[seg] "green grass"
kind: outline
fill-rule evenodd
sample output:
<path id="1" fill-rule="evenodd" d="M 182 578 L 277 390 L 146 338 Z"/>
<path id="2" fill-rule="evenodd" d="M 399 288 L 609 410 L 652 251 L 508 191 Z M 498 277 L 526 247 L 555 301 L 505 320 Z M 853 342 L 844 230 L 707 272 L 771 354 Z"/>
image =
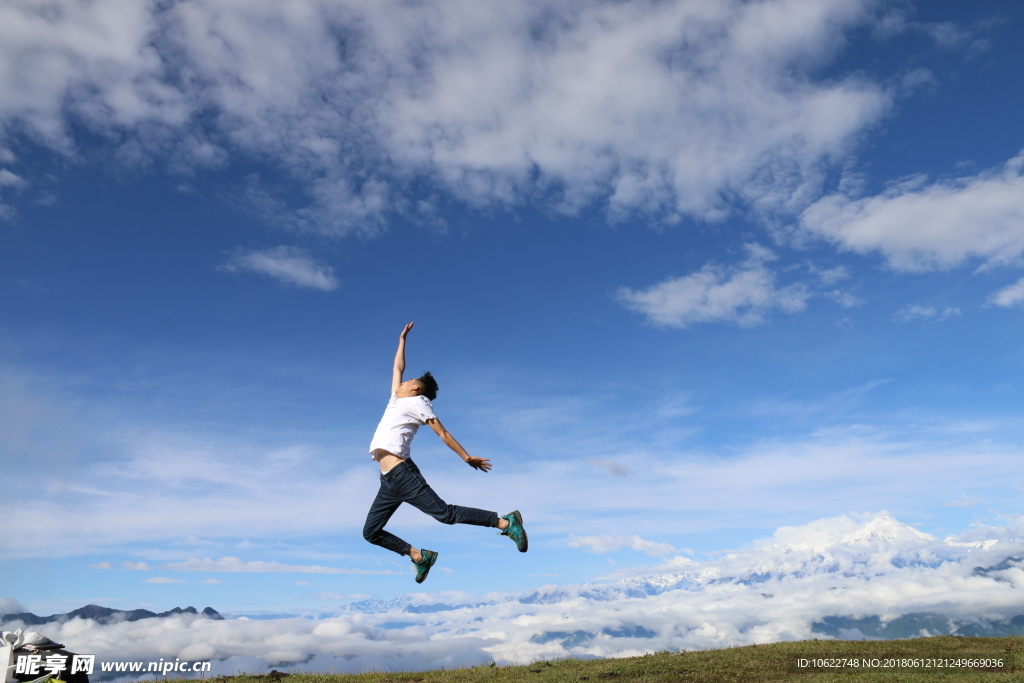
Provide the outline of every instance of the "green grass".
<path id="1" fill-rule="evenodd" d="M 499 682 L 562 683 L 615 681 L 658 682 L 692 681 L 701 683 L 836 682 L 849 683 L 951 681 L 995 683 L 1024 680 L 1024 639 L 1004 638 L 943 637 L 880 641 L 838 641 L 832 640 L 792 642 L 703 651 L 664 652 L 631 658 L 595 660 L 563 659 L 510 667 L 482 666 L 461 669 L 398 673 L 328 674 L 292 674 L 282 683 L 458 683 Z M 798 659 L 845 658 L 864 659 L 933 659 L 982 658 L 1003 660 L 1003 667 L 984 670 L 962 668 L 849 668 L 838 670 L 798 668 Z M 212 678 L 202 683 L 267 683 L 283 676 L 276 671 L 271 674 Z"/>

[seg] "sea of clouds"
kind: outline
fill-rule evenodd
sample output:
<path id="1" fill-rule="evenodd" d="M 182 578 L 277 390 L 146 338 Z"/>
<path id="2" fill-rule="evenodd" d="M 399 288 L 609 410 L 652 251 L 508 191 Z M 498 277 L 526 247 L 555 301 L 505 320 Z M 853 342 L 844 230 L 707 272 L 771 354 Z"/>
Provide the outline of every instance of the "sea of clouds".
<path id="1" fill-rule="evenodd" d="M 1024 584 L 1024 515 L 1005 518 L 1000 526 L 979 526 L 959 536 L 937 539 L 882 513 L 855 518 L 845 516 L 822 519 L 803 526 L 779 528 L 772 537 L 704 562 L 677 555 L 658 567 L 632 570 L 602 582 L 510 593 L 416 593 L 388 601 L 366 600 L 341 605 L 328 613 L 272 619 L 235 618 L 219 621 L 186 615 L 104 625 L 80 619 L 35 628 L 79 653 L 97 654 L 98 660 L 213 660 L 213 674 L 276 669 L 345 672 L 447 668 L 496 662 L 500 665 L 567 657 L 623 657 L 663 650 L 715 648 L 818 637 L 864 638 L 912 636 L 945 633 L 1000 635 L 1024 630 Z"/>

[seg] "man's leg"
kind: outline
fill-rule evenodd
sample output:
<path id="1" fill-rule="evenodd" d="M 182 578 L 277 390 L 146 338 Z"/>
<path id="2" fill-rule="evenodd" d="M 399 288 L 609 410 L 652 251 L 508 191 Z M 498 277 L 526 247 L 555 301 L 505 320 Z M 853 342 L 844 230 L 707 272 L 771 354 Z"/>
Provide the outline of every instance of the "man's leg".
<path id="1" fill-rule="evenodd" d="M 407 461 L 404 465 L 406 471 L 393 483 L 395 495 L 425 513 L 446 524 L 467 524 L 501 529 L 508 525 L 507 520 L 499 519 L 497 513 L 480 509 L 447 504 L 436 494 L 426 481 L 414 463 Z M 502 527 L 501 522 L 506 523 Z"/>
<path id="2" fill-rule="evenodd" d="M 393 468 L 387 475 L 381 475 L 381 486 L 368 514 L 364 526 L 363 535 L 366 540 L 402 555 L 409 555 L 416 569 L 415 581 L 420 584 L 426 579 L 432 566 L 436 561 L 439 554 L 433 551 L 417 549 L 398 537 L 382 529 L 403 501 L 399 493 L 394 490 L 396 480 L 400 479 L 407 468 L 407 464 L 403 463 Z"/>
<path id="3" fill-rule="evenodd" d="M 404 466 L 408 468 L 399 481 L 394 482 L 394 492 L 404 500 L 441 522 L 447 524 L 468 524 L 501 529 L 501 534 L 509 537 L 516 545 L 519 552 L 528 552 L 528 537 L 523 525 L 521 513 L 517 510 L 500 517 L 494 512 L 447 504 L 437 495 L 425 480 L 413 462 L 407 461 Z"/>
<path id="4" fill-rule="evenodd" d="M 392 494 L 388 485 L 382 480 L 380 488 L 374 501 L 369 511 L 364 525 L 363 534 L 365 540 L 401 555 L 410 555 L 411 545 L 403 540 L 383 529 L 403 501 Z M 411 557 L 414 561 L 419 558 Z"/>

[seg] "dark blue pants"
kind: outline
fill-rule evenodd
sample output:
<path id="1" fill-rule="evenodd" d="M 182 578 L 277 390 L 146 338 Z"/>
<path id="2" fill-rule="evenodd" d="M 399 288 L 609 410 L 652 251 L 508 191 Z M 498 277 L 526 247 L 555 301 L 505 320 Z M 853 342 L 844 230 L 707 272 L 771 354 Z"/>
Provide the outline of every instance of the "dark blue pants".
<path id="1" fill-rule="evenodd" d="M 498 516 L 496 512 L 447 504 L 437 495 L 425 480 L 417 467 L 410 459 L 406 459 L 388 472 L 380 475 L 380 488 L 367 516 L 363 531 L 365 540 L 402 555 L 407 555 L 412 545 L 382 529 L 402 503 L 408 503 L 445 524 L 467 524 L 497 528 Z"/>

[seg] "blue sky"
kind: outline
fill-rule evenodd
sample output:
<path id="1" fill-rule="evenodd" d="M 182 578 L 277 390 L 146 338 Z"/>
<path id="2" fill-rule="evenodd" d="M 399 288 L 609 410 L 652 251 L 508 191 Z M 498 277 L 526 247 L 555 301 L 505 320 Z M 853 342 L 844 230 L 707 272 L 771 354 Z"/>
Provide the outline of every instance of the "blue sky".
<path id="1" fill-rule="evenodd" d="M 1024 217 L 1020 10 L 1004 3 L 756 2 L 722 1 L 413 6 L 397 3 L 144 3 L 103 0 L 0 7 L 0 464 L 7 476 L 0 570 L 8 602 L 45 615 L 92 602 L 122 608 L 209 605 L 228 613 L 319 613 L 361 596 L 392 597 L 415 589 L 407 561 L 363 542 L 359 530 L 377 484 L 365 449 L 385 404 L 396 335 L 412 319 L 408 369 L 438 376 L 437 415 L 472 454 L 493 459 L 493 473 L 474 473 L 426 432 L 414 444 L 417 461 L 442 497 L 459 504 L 523 511 L 532 539 L 527 556 L 483 529 L 445 527 L 407 510 L 388 528 L 442 556 L 424 591 L 487 591 L 585 583 L 663 567 L 667 557 L 706 558 L 816 519 L 883 512 L 938 538 L 1019 515 Z"/>

